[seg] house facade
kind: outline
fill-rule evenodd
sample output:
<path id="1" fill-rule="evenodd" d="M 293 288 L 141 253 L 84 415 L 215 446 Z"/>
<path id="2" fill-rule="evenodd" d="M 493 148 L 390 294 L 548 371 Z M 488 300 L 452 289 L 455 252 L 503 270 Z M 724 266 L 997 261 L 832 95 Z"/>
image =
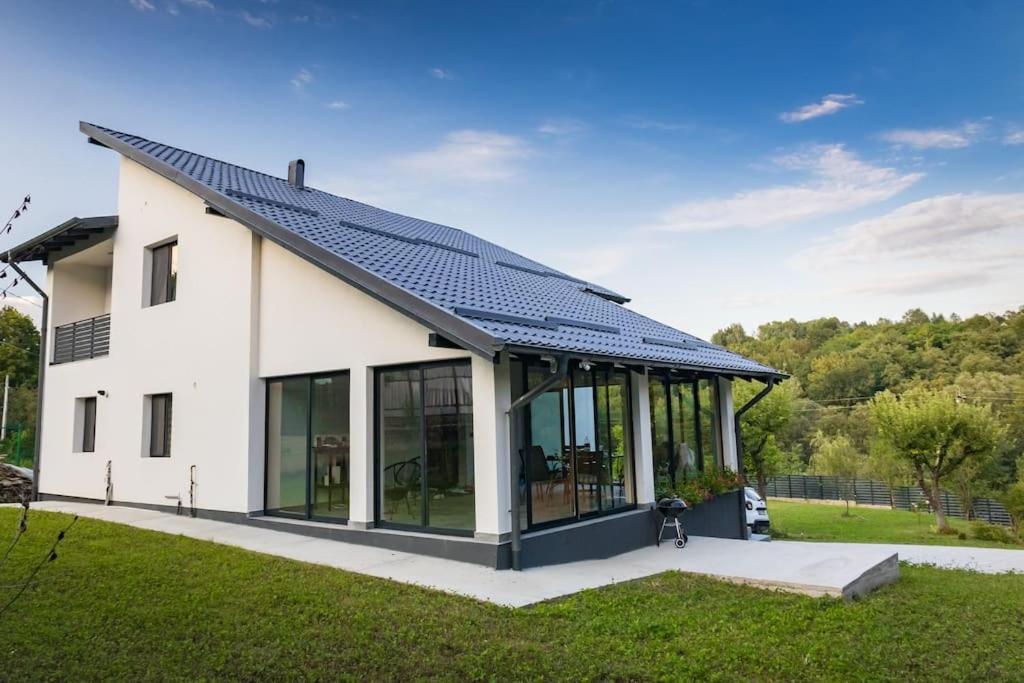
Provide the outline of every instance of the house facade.
<path id="1" fill-rule="evenodd" d="M 292 162 L 287 178 L 278 178 L 83 122 L 89 141 L 119 153 L 117 216 L 73 219 L 11 251 L 11 262 L 43 261 L 47 268 L 46 353 L 36 483 L 40 497 L 62 497 L 168 509 L 505 567 L 610 555 L 652 542 L 654 491 L 690 471 L 738 467 L 732 381 L 775 382 L 781 373 L 632 312 L 618 293 L 567 275 L 456 229 L 405 217 L 305 187 L 303 161 Z"/>

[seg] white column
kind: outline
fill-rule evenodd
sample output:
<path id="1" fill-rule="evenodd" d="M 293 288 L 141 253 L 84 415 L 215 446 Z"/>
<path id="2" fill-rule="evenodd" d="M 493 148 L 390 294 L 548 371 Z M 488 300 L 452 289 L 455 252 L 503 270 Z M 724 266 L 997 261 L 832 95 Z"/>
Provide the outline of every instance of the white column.
<path id="1" fill-rule="evenodd" d="M 350 370 L 350 490 L 349 525 L 355 528 L 363 529 L 372 527 L 374 522 L 374 459 L 373 446 L 374 442 L 373 421 L 374 402 L 373 379 L 373 367 L 355 366 Z"/>
<path id="2" fill-rule="evenodd" d="M 642 506 L 655 503 L 655 484 L 653 466 L 653 453 L 650 414 L 650 403 L 647 374 L 631 372 L 632 403 L 634 407 L 632 428 L 634 445 L 637 505 Z"/>
<path id="3" fill-rule="evenodd" d="M 510 445 L 506 413 L 511 403 L 508 354 L 502 353 L 498 365 L 475 354 L 472 359 L 474 478 L 475 502 L 475 538 L 498 542 L 511 531 L 510 504 Z"/>
<path id="4" fill-rule="evenodd" d="M 738 456 L 735 435 L 735 417 L 734 413 L 731 381 L 722 377 L 717 377 L 719 416 L 719 422 L 721 429 L 722 458 L 724 467 L 734 471 L 738 471 Z"/>

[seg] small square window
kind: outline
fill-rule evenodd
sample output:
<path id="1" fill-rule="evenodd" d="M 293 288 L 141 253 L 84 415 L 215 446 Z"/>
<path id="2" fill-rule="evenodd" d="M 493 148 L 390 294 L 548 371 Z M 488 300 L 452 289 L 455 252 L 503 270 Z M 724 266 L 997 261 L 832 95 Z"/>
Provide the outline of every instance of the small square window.
<path id="1" fill-rule="evenodd" d="M 153 457 L 169 457 L 171 453 L 172 413 L 172 394 L 156 394 L 149 397 L 149 443 L 148 456 Z"/>
<path id="2" fill-rule="evenodd" d="M 178 244 L 176 240 L 151 248 L 149 305 L 153 306 L 174 301 L 176 297 L 177 263 Z"/>

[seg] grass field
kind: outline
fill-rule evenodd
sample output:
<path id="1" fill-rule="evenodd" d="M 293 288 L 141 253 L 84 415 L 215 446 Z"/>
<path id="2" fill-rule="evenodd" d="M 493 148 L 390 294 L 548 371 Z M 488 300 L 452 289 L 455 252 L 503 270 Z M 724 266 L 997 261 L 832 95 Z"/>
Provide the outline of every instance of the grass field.
<path id="1" fill-rule="evenodd" d="M 954 535 L 942 535 L 935 533 L 935 515 L 897 510 L 851 506 L 850 517 L 844 517 L 845 506 L 773 499 L 768 504 L 772 529 L 792 540 L 807 540 L 920 544 L 1007 548 L 1024 548 L 1022 545 L 1013 545 L 971 538 L 971 523 L 955 518 L 948 518 L 949 523 L 968 537 L 963 540 Z"/>
<path id="2" fill-rule="evenodd" d="M 860 680 L 957 679 L 1020 680 L 1024 664 L 1024 576 L 992 576 L 905 566 L 901 581 L 855 604 L 772 592 L 674 573 L 585 593 L 526 609 L 513 610 L 413 587 L 188 539 L 83 519 L 69 532 L 56 561 L 45 566 L 36 583 L 0 620 L 4 680 L 386 679 L 719 680 Z M 47 548 L 68 517 L 33 512 L 29 530 L 0 576 L 3 598 Z M 15 510 L 0 509 L 0 531 L 14 531 Z"/>

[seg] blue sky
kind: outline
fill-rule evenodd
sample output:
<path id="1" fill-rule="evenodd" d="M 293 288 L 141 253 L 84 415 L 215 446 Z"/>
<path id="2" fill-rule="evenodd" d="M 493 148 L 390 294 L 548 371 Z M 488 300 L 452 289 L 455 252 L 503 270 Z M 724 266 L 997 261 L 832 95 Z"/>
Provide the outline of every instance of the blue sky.
<path id="1" fill-rule="evenodd" d="M 76 122 L 91 121 L 282 176 L 290 158 L 304 157 L 311 186 L 471 231 L 529 256 L 632 296 L 634 309 L 704 337 L 734 321 L 751 329 L 768 320 L 836 315 L 853 321 L 899 316 L 910 307 L 965 314 L 1018 308 L 1024 301 L 1024 8 L 1020 2 L 750 2 L 343 3 L 240 0 L 100 0 L 61 4 L 12 0 L 1 4 L 0 211 L 31 191 L 32 209 L 0 243 L 0 250 L 73 216 L 106 214 L 116 207 L 116 155 L 86 144 Z"/>

